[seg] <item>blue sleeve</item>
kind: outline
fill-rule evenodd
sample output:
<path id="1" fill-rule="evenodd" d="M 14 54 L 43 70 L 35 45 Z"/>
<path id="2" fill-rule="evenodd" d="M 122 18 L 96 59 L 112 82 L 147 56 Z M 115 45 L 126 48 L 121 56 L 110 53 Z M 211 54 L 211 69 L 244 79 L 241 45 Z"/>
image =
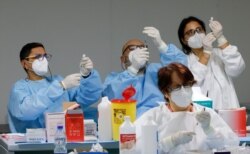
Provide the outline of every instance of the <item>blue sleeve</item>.
<path id="1" fill-rule="evenodd" d="M 173 44 L 169 44 L 166 52 L 162 52 L 160 53 L 160 57 L 161 61 L 164 66 L 169 64 L 173 62 L 178 62 L 183 64 L 187 66 L 187 55 L 183 54 L 185 53 L 183 52 Z"/>
<path id="2" fill-rule="evenodd" d="M 107 96 L 109 99 L 110 100 L 116 98 L 123 98 L 122 93 L 123 90 L 131 85 L 135 85 L 139 83 L 136 82 L 140 82 L 138 76 L 131 76 L 126 70 L 120 73 L 112 73 L 107 76 L 103 85 L 103 96 Z"/>
<path id="3" fill-rule="evenodd" d="M 8 109 L 11 114 L 18 119 L 23 120 L 33 120 L 37 118 L 59 98 L 64 94 L 63 90 L 60 85 L 59 81 L 57 80 L 52 81 L 50 85 L 41 85 L 37 86 L 38 91 L 32 91 L 32 90 L 26 82 L 27 81 L 21 80 L 16 83 L 12 89 L 9 100 Z"/>
<path id="4" fill-rule="evenodd" d="M 91 73 L 91 75 L 86 78 L 82 78 L 80 82 L 80 86 L 69 91 L 70 101 L 75 101 L 81 105 L 84 108 L 94 103 L 95 103 L 100 99 L 102 90 L 102 86 L 100 77 L 99 73 L 95 70 L 94 69 Z"/>

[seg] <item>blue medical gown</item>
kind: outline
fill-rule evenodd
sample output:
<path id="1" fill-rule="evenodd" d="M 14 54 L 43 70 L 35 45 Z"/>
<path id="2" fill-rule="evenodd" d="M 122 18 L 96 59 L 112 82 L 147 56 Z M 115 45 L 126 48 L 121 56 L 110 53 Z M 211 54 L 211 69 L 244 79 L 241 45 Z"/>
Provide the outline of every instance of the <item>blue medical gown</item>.
<path id="1" fill-rule="evenodd" d="M 49 112 L 62 112 L 62 102 L 74 101 L 81 105 L 81 107 L 84 111 L 84 118 L 92 118 L 93 114 L 93 111 L 88 111 L 88 107 L 92 104 L 98 101 L 101 95 L 102 89 L 100 77 L 97 71 L 93 70 L 90 76 L 86 78 L 82 78 L 80 82 L 80 86 L 66 90 L 63 90 L 59 82 L 64 79 L 61 76 L 55 75 L 51 78 L 47 77 L 41 80 L 34 81 L 26 79 L 22 79 L 16 82 L 12 88 L 9 100 L 8 107 L 8 120 L 11 132 L 16 132 L 25 133 L 27 128 L 45 128 L 45 124 L 44 113 Z"/>
<path id="2" fill-rule="evenodd" d="M 136 93 L 132 98 L 136 100 L 137 100 L 137 118 L 143 114 L 143 113 L 151 108 L 155 107 L 159 105 L 158 102 L 165 102 L 164 97 L 160 90 L 159 91 L 158 86 L 157 73 L 160 68 L 172 62 L 177 62 L 181 63 L 185 65 L 187 64 L 187 56 L 173 44 L 169 44 L 166 52 L 162 52 L 160 53 L 160 57 L 161 63 L 151 63 L 146 66 L 146 69 L 144 74 L 140 74 L 136 76 L 133 76 L 126 70 L 120 73 L 113 72 L 109 74 L 106 78 L 104 82 L 103 96 L 106 96 L 111 100 L 115 98 L 122 99 L 122 92 L 123 90 L 131 85 L 136 89 Z"/>

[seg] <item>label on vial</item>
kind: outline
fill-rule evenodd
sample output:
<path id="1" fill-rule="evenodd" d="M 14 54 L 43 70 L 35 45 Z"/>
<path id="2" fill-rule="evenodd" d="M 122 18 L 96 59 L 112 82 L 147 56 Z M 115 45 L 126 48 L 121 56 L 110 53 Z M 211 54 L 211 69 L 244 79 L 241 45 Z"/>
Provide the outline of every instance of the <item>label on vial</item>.
<path id="1" fill-rule="evenodd" d="M 121 150 L 126 149 L 133 149 L 135 147 L 136 139 L 136 134 L 120 134 L 120 148 Z"/>

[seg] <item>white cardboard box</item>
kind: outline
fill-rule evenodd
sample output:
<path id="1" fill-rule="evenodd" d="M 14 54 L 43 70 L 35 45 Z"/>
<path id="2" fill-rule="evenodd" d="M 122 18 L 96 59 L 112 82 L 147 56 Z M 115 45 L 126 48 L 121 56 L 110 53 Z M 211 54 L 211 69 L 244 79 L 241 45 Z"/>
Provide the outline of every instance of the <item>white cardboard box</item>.
<path id="1" fill-rule="evenodd" d="M 47 142 L 52 143 L 54 142 L 54 138 L 57 128 L 58 125 L 62 125 L 64 129 L 65 132 L 65 113 L 63 112 L 57 112 L 55 113 L 45 113 L 45 120 L 46 130 L 47 138 Z"/>
<path id="2" fill-rule="evenodd" d="M 34 129 L 26 129 L 26 141 L 30 143 L 45 143 L 46 141 L 46 130 L 43 128 L 38 128 Z"/>

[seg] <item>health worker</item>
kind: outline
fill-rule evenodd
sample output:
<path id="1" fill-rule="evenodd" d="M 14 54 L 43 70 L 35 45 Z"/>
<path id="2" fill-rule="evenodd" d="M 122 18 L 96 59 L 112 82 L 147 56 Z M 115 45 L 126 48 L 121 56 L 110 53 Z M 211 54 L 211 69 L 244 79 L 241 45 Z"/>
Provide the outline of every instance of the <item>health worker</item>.
<path id="1" fill-rule="evenodd" d="M 135 121 L 137 139 L 136 148 L 139 154 L 144 145 L 142 146 L 141 127 L 150 116 L 153 119 L 157 125 L 158 134 L 159 152 L 161 154 L 181 154 L 189 152 L 206 153 L 211 153 L 213 149 L 223 149 L 226 147 L 239 146 L 239 138 L 218 114 L 212 109 L 201 106 L 192 102 L 192 87 L 196 82 L 190 70 L 186 66 L 179 63 L 172 63 L 160 69 L 158 73 L 158 86 L 165 98 L 164 104 L 149 110 L 143 114 L 140 118 Z"/>
<path id="2" fill-rule="evenodd" d="M 209 22 L 209 26 L 211 30 L 207 35 L 204 22 L 199 19 L 195 17 L 189 17 L 182 20 L 179 27 L 178 32 L 179 40 L 182 46 L 183 51 L 188 57 L 188 65 L 198 83 L 201 88 L 203 94 L 207 96 L 213 100 L 213 109 L 225 109 L 236 108 L 240 107 L 236 92 L 233 83 L 233 79 L 237 77 L 244 71 L 245 67 L 245 63 L 240 52 L 238 50 L 237 46 L 231 45 L 228 41 L 223 34 L 223 28 L 220 22 L 216 21 L 211 18 Z M 215 41 L 217 42 L 215 47 Z"/>
<path id="3" fill-rule="evenodd" d="M 77 73 L 69 75 L 64 78 L 58 75 L 54 75 L 46 76 L 49 69 L 49 61 L 51 56 L 44 48 L 43 44 L 35 42 L 31 42 L 23 46 L 20 52 L 20 61 L 22 66 L 27 74 L 27 77 L 16 82 L 12 88 L 9 99 L 8 108 L 8 120 L 10 129 L 12 133 L 18 132 L 19 133 L 25 133 L 27 128 L 45 128 L 45 123 L 44 114 L 47 112 L 62 112 L 63 102 L 73 101 L 79 103 L 82 109 L 83 109 L 85 118 L 92 117 L 91 113 L 88 112 L 88 107 L 99 100 L 102 90 L 100 77 L 97 71 L 93 69 L 93 64 L 90 58 L 83 55 L 83 56 L 80 62 L 80 73 Z"/>
<path id="4" fill-rule="evenodd" d="M 138 39 L 133 39 L 129 40 L 123 45 L 122 50 L 122 54 L 120 58 L 124 71 L 122 72 L 113 72 L 108 75 L 105 80 L 104 85 L 103 95 L 108 97 L 111 100 L 117 98 L 122 98 L 122 91 L 126 88 L 132 85 L 136 89 L 136 93 L 133 97 L 137 102 L 136 106 L 137 108 L 137 117 L 141 116 L 144 112 L 154 107 L 159 105 L 158 103 L 163 101 L 164 97 L 157 87 L 157 71 L 162 67 L 173 61 L 177 61 L 181 63 L 186 64 L 186 55 L 181 51 L 177 49 L 174 45 L 170 44 L 166 44 L 162 41 L 161 37 L 158 32 L 157 34 L 154 34 L 153 40 L 155 44 L 160 51 L 160 53 L 150 52 L 146 44 L 142 41 Z M 149 54 L 160 54 L 161 63 L 149 63 Z M 142 32 L 148 35 L 149 32 Z"/>

